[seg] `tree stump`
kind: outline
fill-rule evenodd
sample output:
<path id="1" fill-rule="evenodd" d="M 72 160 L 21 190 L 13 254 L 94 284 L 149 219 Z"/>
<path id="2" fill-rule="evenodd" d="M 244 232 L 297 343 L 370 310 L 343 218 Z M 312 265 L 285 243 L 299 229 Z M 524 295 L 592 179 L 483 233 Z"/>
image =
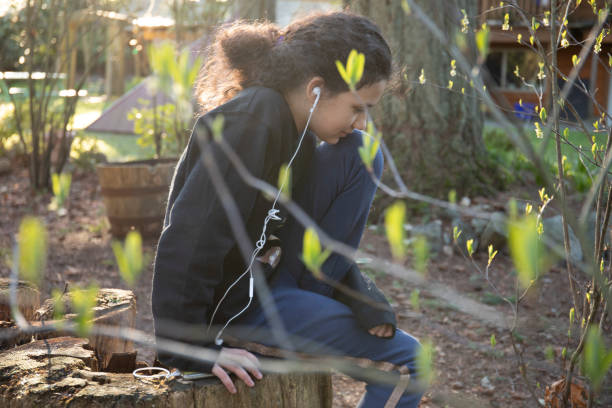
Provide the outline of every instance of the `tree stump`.
<path id="1" fill-rule="evenodd" d="M 252 388 L 248 388 L 242 382 L 236 381 L 238 393 L 230 394 L 216 378 L 193 381 L 172 380 L 155 383 L 135 379 L 132 374 L 97 372 L 97 361 L 94 351 L 90 350 L 88 339 L 61 337 L 48 340 L 50 348 L 50 366 L 46 346 L 43 341 L 37 341 L 0 353 L 0 406 L 12 408 L 69 405 L 76 408 L 112 406 L 119 407 L 163 407 L 176 408 L 201 407 L 210 408 L 285 407 L 290 408 L 331 407 L 332 395 L 331 378 L 328 373 L 300 374 L 268 374 Z"/>
<path id="2" fill-rule="evenodd" d="M 40 294 L 37 288 L 28 282 L 22 281 L 17 281 L 17 298 L 18 308 L 26 320 L 33 320 L 36 309 L 40 306 Z M 10 305 L 10 279 L 4 278 L 0 278 L 0 321 L 10 321 L 12 317 Z"/>
<path id="3" fill-rule="evenodd" d="M 93 324 L 133 328 L 135 327 L 136 307 L 135 297 L 131 291 L 118 289 L 100 289 L 97 298 L 97 304 L 94 308 Z M 89 343 L 96 352 L 100 369 L 118 372 L 130 372 L 134 369 L 136 356 L 132 342 L 127 340 L 91 334 L 89 338 Z M 58 322 L 51 320 L 54 313 L 54 302 L 49 298 L 38 308 L 39 302 L 33 291 L 38 291 L 22 283 L 18 297 L 25 299 L 20 304 L 20 309 L 31 325 L 41 327 L 44 319 L 46 325 L 50 325 Z M 28 342 L 32 339 L 32 335 L 21 331 L 10 319 L 10 309 L 8 293 L 5 298 L 0 297 L 0 302 L 5 300 L 6 304 L 0 303 L 0 312 L 6 313 L 0 317 L 7 319 L 0 322 L 0 348 L 6 348 Z M 64 318 L 68 321 L 76 316 L 72 309 L 71 293 L 65 293 L 62 298 L 65 313 Z M 51 331 L 37 334 L 33 337 L 40 339 L 57 337 L 69 334 L 61 331 Z M 0 286 L 0 296 L 2 292 L 2 286 Z"/>
<path id="4" fill-rule="evenodd" d="M 94 315 L 93 324 L 100 325 L 135 328 L 136 303 L 133 291 L 108 288 L 99 289 L 97 300 L 97 305 L 94 309 Z M 135 363 L 135 355 L 132 342 L 127 340 L 105 336 L 92 335 L 89 338 L 90 344 L 96 352 L 101 370 L 124 371 L 132 371 Z M 35 312 L 35 318 L 39 320 L 52 318 L 54 313 L 54 304 L 52 300 L 48 300 Z M 65 313 L 65 319 L 72 319 L 77 316 L 72 311 L 72 302 L 70 293 L 65 293 L 62 298 Z M 59 332 L 42 334 L 39 338 L 56 337 L 67 334 Z M 112 359 L 115 368 L 108 369 Z M 118 362 L 126 360 L 125 364 Z M 51 320 L 48 324 L 55 323 Z M 124 368 L 117 367 L 118 364 Z"/>
<path id="5" fill-rule="evenodd" d="M 6 278 L 0 278 L 0 349 L 23 343 L 31 340 L 31 334 L 21 332 L 16 328 L 12 318 L 10 303 L 10 280 Z M 18 308 L 26 320 L 33 320 L 36 311 L 40 305 L 40 293 L 34 286 L 27 282 L 23 281 L 17 281 L 17 300 Z"/>

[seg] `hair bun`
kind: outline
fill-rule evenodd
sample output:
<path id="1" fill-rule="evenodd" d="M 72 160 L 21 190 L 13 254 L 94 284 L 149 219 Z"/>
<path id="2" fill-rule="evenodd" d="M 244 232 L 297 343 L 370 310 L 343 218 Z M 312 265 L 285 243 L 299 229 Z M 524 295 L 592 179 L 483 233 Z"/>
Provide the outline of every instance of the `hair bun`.
<path id="1" fill-rule="evenodd" d="M 279 30 L 274 24 L 268 23 L 264 23 L 244 24 L 244 22 L 238 22 L 222 30 L 218 35 L 219 42 L 227 60 L 228 66 L 233 69 L 239 71 L 244 80 L 249 81 L 247 73 L 257 71 L 253 69 L 254 64 L 260 64 L 264 61 L 275 44 L 280 35 Z"/>

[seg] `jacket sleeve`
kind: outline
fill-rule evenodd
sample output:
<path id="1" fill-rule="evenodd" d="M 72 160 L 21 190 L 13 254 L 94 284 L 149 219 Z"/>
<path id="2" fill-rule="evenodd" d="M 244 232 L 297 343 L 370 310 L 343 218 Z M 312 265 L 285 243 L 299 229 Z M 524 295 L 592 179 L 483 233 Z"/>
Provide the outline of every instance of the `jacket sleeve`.
<path id="1" fill-rule="evenodd" d="M 211 140 L 206 116 L 199 119 L 191 135 L 188 147 L 181 157 L 174 176 L 163 229 L 158 245 L 154 268 L 152 300 L 152 309 L 156 336 L 200 346 L 219 349 L 214 343 L 214 332 L 207 333 L 208 321 L 212 312 L 215 289 L 223 279 L 223 260 L 235 243 L 228 218 L 201 156 L 203 149 L 210 149 L 224 181 L 238 206 L 243 224 L 247 220 L 253 208 L 257 191 L 244 183 L 218 145 Z M 251 173 L 257 177 L 261 177 L 268 138 L 268 128 L 249 118 L 225 116 L 224 140 L 229 143 Z M 202 363 L 195 360 L 160 351 L 157 359 L 164 365 L 188 371 L 210 372 L 215 362 Z"/>
<path id="2" fill-rule="evenodd" d="M 356 317 L 359 324 L 367 330 L 379 325 L 386 324 L 392 324 L 394 333 L 397 326 L 395 314 L 385 296 L 377 287 L 374 282 L 362 273 L 356 264 L 354 263 L 340 282 L 344 286 L 354 291 L 359 293 L 360 297 L 367 299 L 367 302 L 355 296 L 353 296 L 340 290 L 336 290 L 334 298 L 347 305 L 353 312 Z"/>

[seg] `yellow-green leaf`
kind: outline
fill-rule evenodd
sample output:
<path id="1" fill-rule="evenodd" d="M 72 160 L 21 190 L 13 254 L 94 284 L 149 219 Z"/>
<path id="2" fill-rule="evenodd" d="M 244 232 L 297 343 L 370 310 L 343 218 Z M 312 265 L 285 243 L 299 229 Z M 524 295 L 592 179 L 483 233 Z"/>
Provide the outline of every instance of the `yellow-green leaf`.
<path id="1" fill-rule="evenodd" d="M 451 189 L 448 194 L 448 199 L 449 203 L 454 204 L 456 204 L 457 200 L 457 194 L 456 190 L 452 189 Z"/>
<path id="2" fill-rule="evenodd" d="M 71 183 L 71 173 L 60 173 L 62 174 L 53 173 L 51 177 L 52 177 L 52 191 L 54 195 L 54 202 L 53 209 L 58 209 L 63 207 L 64 203 L 67 198 L 69 194 Z"/>
<path id="3" fill-rule="evenodd" d="M 494 252 L 493 248 L 493 245 L 490 244 L 488 247 L 488 265 L 486 266 L 490 266 L 495 257 L 498 252 L 496 249 Z"/>
<path id="4" fill-rule="evenodd" d="M 588 332 L 584 350 L 583 363 L 583 371 L 590 380 L 595 392 L 599 391 L 599 389 L 607 373 L 610 369 L 612 365 L 612 350 L 606 350 L 605 344 L 602 339 L 600 332 L 596 327 L 590 327 Z"/>
<path id="5" fill-rule="evenodd" d="M 471 257 L 473 255 L 474 251 L 473 245 L 474 241 L 474 239 L 468 239 L 466 242 L 466 247 L 468 254 Z"/>
<path id="6" fill-rule="evenodd" d="M 142 241 L 141 235 L 136 231 L 130 231 L 126 237 L 124 247 L 117 241 L 113 241 L 111 244 L 118 266 L 120 275 L 129 286 L 133 286 L 136 282 L 143 268 Z"/>
<path id="7" fill-rule="evenodd" d="M 460 236 L 462 232 L 462 231 L 458 229 L 458 226 L 454 226 L 453 229 L 453 239 L 456 244 L 457 242 L 457 241 Z"/>
<path id="8" fill-rule="evenodd" d="M 282 164 L 279 170 L 278 181 L 278 188 L 282 193 L 284 195 L 289 199 L 291 195 L 292 185 L 292 173 L 291 168 L 286 165 L 288 164 Z"/>
<path id="9" fill-rule="evenodd" d="M 303 241 L 302 261 L 309 270 L 318 278 L 320 277 L 321 273 L 320 269 L 323 264 L 330 254 L 330 250 L 321 251 L 321 246 L 318 235 L 313 228 L 310 227 L 305 230 Z"/>
<path id="10" fill-rule="evenodd" d="M 538 226 L 537 217 L 530 215 L 516 219 L 509 223 L 509 242 L 510 252 L 515 266 L 518 272 L 519 281 L 523 287 L 529 286 L 531 282 L 543 274 L 548 263 L 548 260 L 539 241 L 539 237 L 537 229 Z"/>
<path id="11" fill-rule="evenodd" d="M 497 344 L 495 334 L 492 334 L 490 338 L 490 343 L 492 348 L 494 348 L 496 345 Z"/>
<path id="12" fill-rule="evenodd" d="M 423 341 L 417 355 L 417 370 L 419 373 L 419 379 L 423 384 L 428 385 L 432 383 L 435 377 L 434 367 L 433 360 L 434 351 L 433 344 L 429 341 Z"/>
<path id="13" fill-rule="evenodd" d="M 77 316 L 76 318 L 77 328 L 76 327 L 77 333 L 80 337 L 86 337 L 91 329 L 94 316 L 94 308 L 97 303 L 98 286 L 93 285 L 86 289 L 82 289 L 76 288 L 71 291 L 72 307 Z"/>
<path id="14" fill-rule="evenodd" d="M 385 225 L 387 238 L 389 241 L 394 258 L 398 259 L 403 259 L 405 255 L 404 238 L 405 207 L 404 202 L 400 201 L 397 201 L 387 209 L 385 215 Z"/>
<path id="15" fill-rule="evenodd" d="M 482 28 L 476 33 L 475 37 L 478 50 L 482 59 L 485 59 L 488 54 L 489 46 L 489 35 L 490 31 L 489 27 L 485 24 L 483 24 Z"/>
<path id="16" fill-rule="evenodd" d="M 424 69 L 421 69 L 421 71 L 418 79 L 420 84 L 425 84 L 426 82 L 426 78 Z"/>
<path id="17" fill-rule="evenodd" d="M 18 239 L 19 263 L 19 273 L 25 279 L 35 284 L 39 284 L 41 276 L 45 269 L 47 256 L 47 232 L 45 228 L 38 219 L 31 217 L 25 217 L 20 225 Z"/>

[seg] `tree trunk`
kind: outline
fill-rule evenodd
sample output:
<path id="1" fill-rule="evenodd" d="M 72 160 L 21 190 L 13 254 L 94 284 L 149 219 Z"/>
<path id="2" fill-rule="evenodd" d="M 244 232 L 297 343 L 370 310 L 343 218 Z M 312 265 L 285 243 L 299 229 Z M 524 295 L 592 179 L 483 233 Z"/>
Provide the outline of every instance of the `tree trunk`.
<path id="1" fill-rule="evenodd" d="M 395 65 L 399 72 L 396 86 L 385 95 L 374 114 L 399 170 L 408 188 L 422 193 L 446 198 L 449 191 L 454 189 L 460 194 L 469 194 L 483 189 L 491 172 L 483 171 L 483 167 L 488 166 L 482 139 L 483 118 L 476 93 L 459 69 L 456 76 L 450 77 L 451 57 L 445 48 L 413 13 L 407 15 L 402 8 L 402 0 L 385 0 L 385 7 L 375 0 L 351 0 L 353 11 L 371 17 L 381 28 L 392 50 Z M 468 15 L 474 17 L 477 13 L 477 0 L 459 0 L 452 2 L 444 0 L 417 0 L 415 1 L 452 42 L 460 29 L 461 9 L 465 9 Z M 470 26 L 468 37 L 469 61 L 475 62 L 474 27 Z M 426 83 L 420 84 L 421 69 L 424 73 Z M 450 80 L 454 81 L 452 90 L 447 89 Z"/>
<path id="2" fill-rule="evenodd" d="M 63 337 L 49 340 L 49 349 L 41 340 L 0 353 L 0 406 L 13 407 L 39 407 L 67 405 L 77 408 L 110 406 L 123 407 L 151 407 L 182 408 L 196 407 L 217 408 L 231 407 L 235 408 L 264 407 L 308 408 L 313 407 L 331 408 L 332 397 L 331 378 L 328 373 L 302 374 L 268 374 L 252 388 L 246 387 L 242 381 L 235 381 L 238 393 L 230 395 L 217 378 L 212 378 L 190 382 L 179 380 L 159 382 L 146 382 L 135 379 L 132 374 L 122 374 L 98 372 L 96 353 L 90 349 L 87 339 Z"/>
<path id="3" fill-rule="evenodd" d="M 239 18 L 255 20 L 261 20 L 265 19 L 274 22 L 276 19 L 276 0 L 240 0 L 236 2 L 237 10 Z"/>

